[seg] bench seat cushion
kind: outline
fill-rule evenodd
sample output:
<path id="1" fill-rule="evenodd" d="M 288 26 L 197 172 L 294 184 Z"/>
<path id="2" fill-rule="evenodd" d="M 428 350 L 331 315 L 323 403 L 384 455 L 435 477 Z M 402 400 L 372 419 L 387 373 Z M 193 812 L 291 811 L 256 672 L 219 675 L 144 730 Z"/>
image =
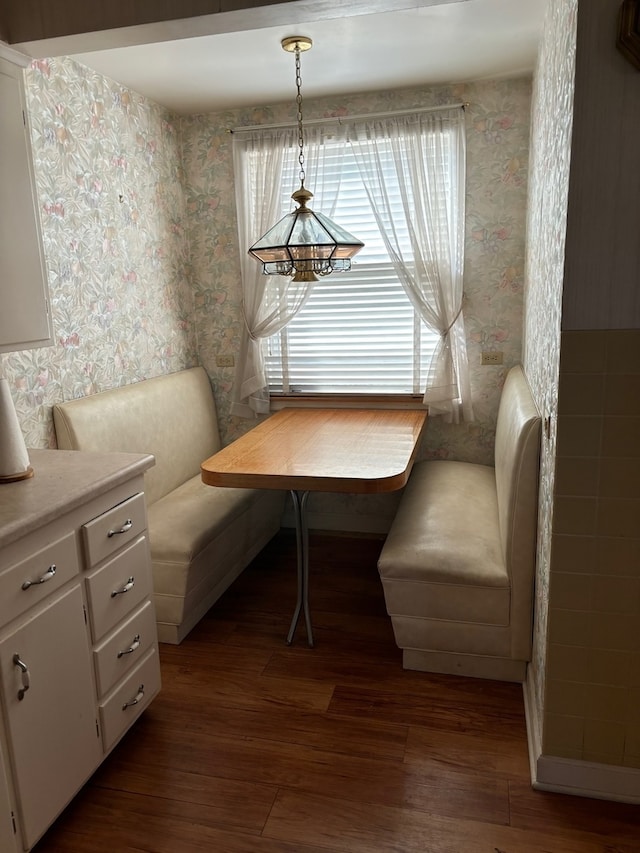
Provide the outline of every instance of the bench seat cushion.
<path id="1" fill-rule="evenodd" d="M 160 554 L 168 562 L 190 562 L 205 548 L 214 537 L 237 519 L 264 494 L 260 490 L 212 487 L 203 483 L 199 475 L 189 480 L 149 507 L 148 514 L 152 554 Z"/>
<path id="2" fill-rule="evenodd" d="M 482 465 L 451 461 L 424 461 L 415 465 L 378 563 L 389 615 L 497 626 L 509 626 L 510 584 L 499 534 L 498 511 L 494 468 Z"/>
<path id="3" fill-rule="evenodd" d="M 185 604 L 203 595 L 205 589 L 215 588 L 221 583 L 226 589 L 229 574 L 235 576 L 273 534 L 284 506 L 285 492 L 250 489 L 218 488 L 205 485 L 197 475 L 148 507 L 149 532 L 157 617 L 159 622 L 181 622 Z"/>

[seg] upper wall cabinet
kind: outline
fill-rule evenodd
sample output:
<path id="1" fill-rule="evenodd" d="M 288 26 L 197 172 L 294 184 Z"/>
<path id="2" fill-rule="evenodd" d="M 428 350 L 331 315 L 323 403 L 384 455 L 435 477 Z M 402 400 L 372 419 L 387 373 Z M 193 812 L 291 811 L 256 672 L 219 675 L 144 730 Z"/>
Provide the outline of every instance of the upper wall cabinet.
<path id="1" fill-rule="evenodd" d="M 9 60 L 10 52 L 0 45 L 0 352 L 28 349 L 52 344 L 52 329 L 49 308 L 48 291 L 35 189 L 30 139 L 24 93 L 23 67 Z"/>

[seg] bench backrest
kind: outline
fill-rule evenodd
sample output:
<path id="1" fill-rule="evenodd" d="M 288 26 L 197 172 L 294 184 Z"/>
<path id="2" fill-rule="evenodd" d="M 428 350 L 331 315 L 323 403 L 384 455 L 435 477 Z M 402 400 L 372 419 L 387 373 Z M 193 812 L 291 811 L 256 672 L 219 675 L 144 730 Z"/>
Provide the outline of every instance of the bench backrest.
<path id="1" fill-rule="evenodd" d="M 524 593 L 530 588 L 534 570 L 536 549 L 541 419 L 533 399 L 522 368 L 517 366 L 509 370 L 501 396 L 497 422 L 495 444 L 495 469 L 500 531 L 505 562 L 510 575 L 516 608 L 519 592 L 523 593 L 522 606 L 528 609 L 530 596 Z M 519 590 L 519 579 L 524 581 L 525 590 Z"/>
<path id="2" fill-rule="evenodd" d="M 148 504 L 153 503 L 200 472 L 200 463 L 219 450 L 221 445 L 214 399 L 209 378 L 201 366 L 135 383 L 56 405 L 52 408 L 58 448 L 91 451 L 122 451 L 154 454 L 156 465 L 145 473 L 145 488 Z"/>

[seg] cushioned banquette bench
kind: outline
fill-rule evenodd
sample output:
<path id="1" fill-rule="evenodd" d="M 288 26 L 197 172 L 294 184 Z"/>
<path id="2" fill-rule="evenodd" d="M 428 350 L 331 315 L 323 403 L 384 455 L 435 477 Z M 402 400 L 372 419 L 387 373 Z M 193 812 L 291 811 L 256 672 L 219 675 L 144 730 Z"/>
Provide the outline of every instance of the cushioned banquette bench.
<path id="1" fill-rule="evenodd" d="M 201 483 L 200 464 L 221 448 L 215 404 L 210 382 L 204 368 L 198 367 L 124 386 L 53 406 L 53 416 L 59 449 L 142 452 L 153 454 L 156 465 L 145 474 L 155 604 L 159 641 L 178 644 L 279 529 L 286 492 L 211 487 Z"/>
<path id="2" fill-rule="evenodd" d="M 501 396 L 495 438 L 495 467 L 456 461 L 423 461 L 414 466 L 378 562 L 386 603 L 398 645 L 403 651 L 404 668 L 522 682 L 531 653 L 532 616 L 537 526 L 537 505 L 540 435 L 540 419 L 521 366 L 510 369 Z"/>

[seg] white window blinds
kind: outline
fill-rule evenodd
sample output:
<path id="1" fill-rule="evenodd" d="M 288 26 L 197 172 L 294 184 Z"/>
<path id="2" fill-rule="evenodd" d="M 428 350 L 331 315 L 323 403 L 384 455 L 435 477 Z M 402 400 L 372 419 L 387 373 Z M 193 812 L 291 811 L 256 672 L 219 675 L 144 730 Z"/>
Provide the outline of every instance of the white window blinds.
<path id="1" fill-rule="evenodd" d="M 348 273 L 335 273 L 320 279 L 299 314 L 278 333 L 265 341 L 265 362 L 271 394 L 421 394 L 438 337 L 421 322 L 398 279 L 375 220 L 361 175 L 347 142 L 325 138 L 323 144 L 328 148 L 315 173 L 310 174 L 311 188 L 316 196 L 324 194 L 337 199 L 335 207 L 325 213 L 365 243 Z M 298 164 L 293 151 L 286 157 L 283 176 L 282 216 L 291 209 L 290 188 L 296 187 Z M 400 189 L 390 180 L 394 208 L 401 210 Z M 403 226 L 400 238 L 410 256 L 411 250 L 407 229 Z M 389 149 L 386 165 L 392 175 L 392 154 Z"/>

